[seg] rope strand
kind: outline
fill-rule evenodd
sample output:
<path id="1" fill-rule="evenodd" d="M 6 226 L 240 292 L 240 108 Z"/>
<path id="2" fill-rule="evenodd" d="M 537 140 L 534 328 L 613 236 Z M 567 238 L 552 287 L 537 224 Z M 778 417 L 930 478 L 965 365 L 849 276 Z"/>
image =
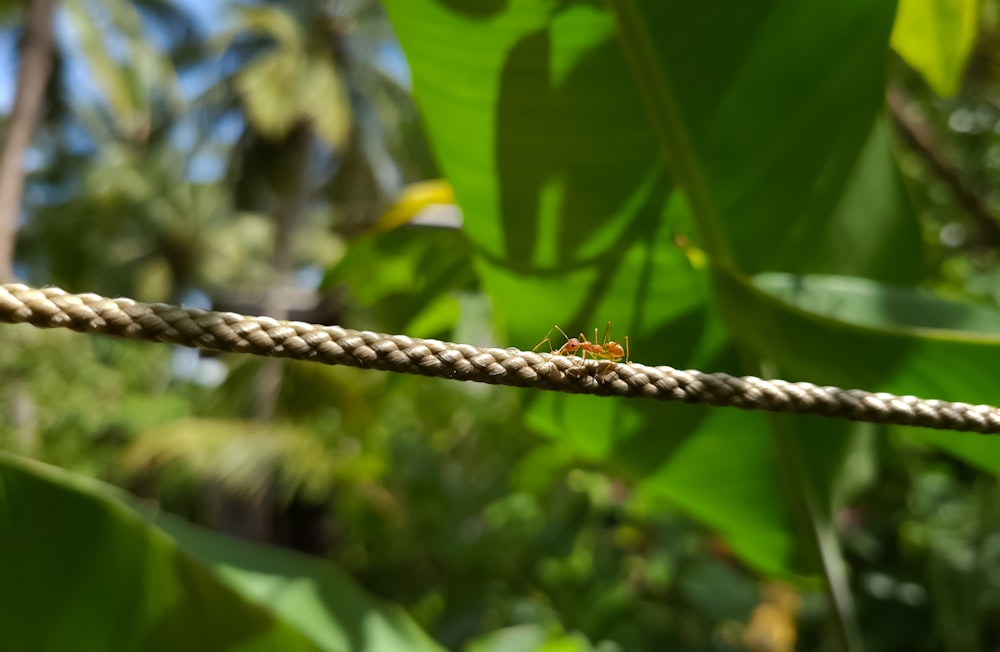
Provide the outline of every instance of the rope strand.
<path id="1" fill-rule="evenodd" d="M 55 287 L 36 289 L 20 284 L 0 285 L 0 322 L 27 323 L 42 328 L 68 328 L 75 331 L 162 342 L 215 351 L 245 353 L 485 383 L 606 396 L 635 397 L 842 418 L 863 421 L 985 433 L 1000 433 L 1000 408 L 820 386 L 809 383 L 731 376 L 726 374 L 583 359 L 514 349 L 482 348 L 453 343 L 237 314 L 184 308 L 162 303 L 146 304 L 126 298 L 110 299 L 94 294 L 72 294 Z"/>

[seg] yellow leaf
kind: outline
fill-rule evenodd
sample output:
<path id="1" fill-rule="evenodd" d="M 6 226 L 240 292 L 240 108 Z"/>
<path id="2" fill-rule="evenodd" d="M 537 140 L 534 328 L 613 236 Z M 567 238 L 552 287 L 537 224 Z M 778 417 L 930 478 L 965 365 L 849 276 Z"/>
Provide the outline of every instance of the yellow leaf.
<path id="1" fill-rule="evenodd" d="M 976 38 L 979 15 L 978 0 L 900 0 L 890 44 L 905 61 L 922 75 L 934 92 L 943 97 L 954 95 L 960 88 L 967 62 Z"/>
<path id="2" fill-rule="evenodd" d="M 418 215 L 421 211 L 431 205 L 454 204 L 454 196 L 452 188 L 448 182 L 443 180 L 432 180 L 411 184 L 405 187 L 394 204 L 387 209 L 373 225 L 372 230 L 376 232 L 388 231 L 398 227 L 408 222 Z"/>

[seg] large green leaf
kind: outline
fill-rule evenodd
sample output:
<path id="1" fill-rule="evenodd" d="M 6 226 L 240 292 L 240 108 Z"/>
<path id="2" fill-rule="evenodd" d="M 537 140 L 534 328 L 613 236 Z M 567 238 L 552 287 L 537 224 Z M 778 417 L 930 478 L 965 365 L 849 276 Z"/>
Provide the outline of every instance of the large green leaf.
<path id="1" fill-rule="evenodd" d="M 993 306 L 948 302 L 918 290 L 889 286 L 858 278 L 769 274 L 756 277 L 752 283 L 721 273 L 716 282 L 728 308 L 740 315 L 738 332 L 759 356 L 776 361 L 787 374 L 816 383 L 858 387 L 971 403 L 997 404 L 995 370 L 1000 366 L 1000 312 Z M 992 438 L 957 432 L 910 429 L 910 436 L 947 452 L 991 473 L 1000 473 L 1000 452 Z"/>
<path id="2" fill-rule="evenodd" d="M 728 309 L 739 315 L 738 335 L 762 358 L 773 360 L 791 377 L 821 384 L 829 384 L 973 403 L 996 403 L 995 369 L 1000 368 L 1000 312 L 993 308 L 946 301 L 915 290 L 890 286 L 862 279 L 824 276 L 762 275 L 751 283 L 731 275 L 719 274 L 716 283 Z M 950 437 L 975 437 L 953 432 Z"/>
<path id="3" fill-rule="evenodd" d="M 696 243 L 700 234 L 714 232 L 742 270 L 859 274 L 900 283 L 912 280 L 919 271 L 919 236 L 893 164 L 881 115 L 884 60 L 895 8 L 891 0 L 822 4 L 774 0 L 742 2 L 620 1 L 639 18 L 640 32 L 623 20 L 619 39 L 612 15 L 598 3 L 521 0 L 387 0 L 389 13 L 412 68 L 414 89 L 437 154 L 466 217 L 467 233 L 479 252 L 479 269 L 512 346 L 532 347 L 555 322 L 572 334 L 613 321 L 617 341 L 629 334 L 632 357 L 643 362 L 735 372 L 741 367 L 716 311 Z M 723 533 L 736 551 L 761 569 L 788 571 L 794 546 L 766 423 L 757 416 L 698 408 L 549 395 L 528 397 L 531 424 L 583 455 L 613 460 L 646 482 L 643 488 L 667 496 Z M 819 438 L 808 438 L 804 455 L 821 461 L 820 478 L 832 478 L 841 458 L 809 454 Z M 673 151 L 661 141 L 686 144 Z"/>
<path id="4" fill-rule="evenodd" d="M 379 606 L 329 563 L 288 552 L 234 540 L 189 525 L 173 517 L 137 509 L 116 490 L 45 465 L 0 453 L 0 613 L 4 624 L 0 631 L 0 648 L 14 650 L 229 650 L 439 650 L 401 611 Z"/>

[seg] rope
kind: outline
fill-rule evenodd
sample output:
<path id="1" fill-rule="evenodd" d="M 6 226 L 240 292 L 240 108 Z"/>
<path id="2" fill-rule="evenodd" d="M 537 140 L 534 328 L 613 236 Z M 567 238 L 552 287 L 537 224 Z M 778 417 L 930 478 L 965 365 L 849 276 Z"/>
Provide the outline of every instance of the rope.
<path id="1" fill-rule="evenodd" d="M 54 287 L 36 289 L 20 284 L 0 285 L 0 322 L 27 323 L 43 328 L 68 328 L 76 331 L 168 343 L 215 351 L 253 354 L 493 384 L 609 396 L 635 397 L 823 416 L 879 423 L 1000 434 L 1000 408 L 820 386 L 809 383 L 731 376 L 726 374 L 593 360 L 513 349 L 481 348 L 468 345 L 260 317 L 184 308 L 161 303 L 145 304 L 126 298 L 110 299 L 94 294 L 71 294 Z"/>

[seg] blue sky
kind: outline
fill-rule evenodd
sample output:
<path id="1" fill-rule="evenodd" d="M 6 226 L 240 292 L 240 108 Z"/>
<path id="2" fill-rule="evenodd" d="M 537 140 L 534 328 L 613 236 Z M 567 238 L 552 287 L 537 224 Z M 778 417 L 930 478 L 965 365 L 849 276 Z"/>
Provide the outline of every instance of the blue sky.
<path id="1" fill-rule="evenodd" d="M 16 74 L 15 41 L 16 34 L 14 29 L 8 28 L 0 32 L 0 112 L 9 113 L 13 100 Z M 174 4 L 181 7 L 191 15 L 206 33 L 216 33 L 224 27 L 226 18 L 226 8 L 229 3 L 225 0 L 174 0 Z M 77 58 L 67 58 L 68 78 L 71 84 L 75 84 L 83 96 L 93 95 L 93 87 L 88 84 L 89 75 L 85 67 Z M 72 30 L 63 12 L 57 10 L 55 21 L 56 38 L 60 44 L 73 43 Z"/>
<path id="2" fill-rule="evenodd" d="M 204 34 L 213 35 L 221 32 L 227 27 L 229 7 L 236 3 L 231 0 L 173 0 L 174 4 L 190 14 Z M 0 112 L 9 113 L 13 100 L 16 71 L 15 44 L 16 30 L 9 28 L 0 31 Z M 408 87 L 410 83 L 410 74 L 404 55 L 395 43 L 387 43 L 377 52 L 379 66 Z M 72 86 L 72 90 L 84 99 L 96 98 L 96 90 L 90 82 L 89 72 L 79 57 L 66 56 L 67 80 Z M 57 10 L 55 24 L 57 40 L 64 48 L 75 41 L 72 28 L 63 11 Z M 181 80 L 186 93 L 193 93 L 211 83 L 208 79 L 189 78 Z M 156 34 L 150 36 L 155 40 Z"/>

